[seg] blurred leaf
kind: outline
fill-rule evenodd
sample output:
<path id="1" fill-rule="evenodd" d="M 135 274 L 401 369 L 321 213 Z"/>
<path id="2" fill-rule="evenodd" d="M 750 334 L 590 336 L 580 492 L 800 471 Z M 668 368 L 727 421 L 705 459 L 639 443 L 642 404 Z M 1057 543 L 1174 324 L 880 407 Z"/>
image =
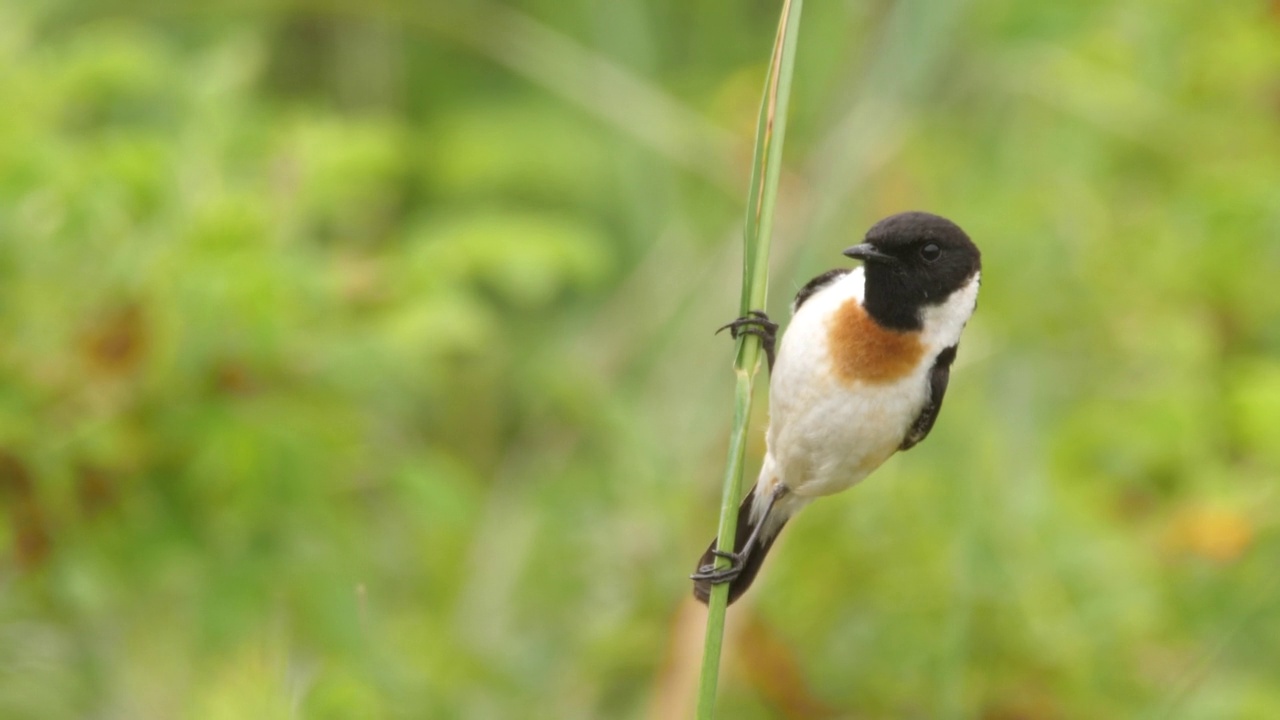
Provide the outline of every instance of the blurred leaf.
<path id="1" fill-rule="evenodd" d="M 491 102 L 472 106 L 462 106 L 442 115 L 426 135 L 422 167 L 428 178 L 442 193 L 462 199 L 500 195 L 546 199 L 559 202 L 569 199 L 589 200 L 601 195 L 601 183 L 608 179 L 609 160 L 606 147 L 595 129 L 574 115 L 554 106 L 538 103 Z"/>
<path id="2" fill-rule="evenodd" d="M 470 280 L 512 307 L 534 309 L 548 305 L 566 292 L 587 290 L 601 282 L 611 268 L 611 256 L 605 251 L 606 240 L 593 229 L 572 219 L 551 215 L 487 213 L 480 215 L 430 221 L 420 229 L 416 237 L 420 246 L 413 256 L 413 262 L 425 281 L 432 284 Z"/>

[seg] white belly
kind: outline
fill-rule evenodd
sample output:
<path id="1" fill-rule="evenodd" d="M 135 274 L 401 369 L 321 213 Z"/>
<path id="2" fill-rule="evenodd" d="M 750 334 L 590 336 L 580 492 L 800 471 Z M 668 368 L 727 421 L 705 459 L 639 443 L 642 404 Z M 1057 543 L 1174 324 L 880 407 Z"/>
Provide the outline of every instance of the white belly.
<path id="1" fill-rule="evenodd" d="M 925 351 L 918 365 L 906 375 L 885 383 L 840 380 L 832 371 L 828 321 L 840 305 L 852 298 L 862 301 L 863 275 L 860 267 L 831 286 L 813 295 L 797 313 L 784 335 L 772 375 L 770 395 L 770 424 L 767 435 L 769 452 L 759 482 L 763 491 L 780 482 L 800 499 L 836 493 L 861 481 L 894 453 L 929 399 L 929 374 L 940 351 L 956 343 L 976 301 L 978 277 L 943 305 L 926 309 L 926 330 L 920 339 Z"/>
<path id="2" fill-rule="evenodd" d="M 900 380 L 884 385 L 842 385 L 824 368 L 809 368 L 802 361 L 784 369 L 780 364 L 773 383 L 770 427 L 766 438 L 778 479 L 796 495 L 813 497 L 839 492 L 862 480 L 895 452 L 927 400 L 927 366 Z"/>

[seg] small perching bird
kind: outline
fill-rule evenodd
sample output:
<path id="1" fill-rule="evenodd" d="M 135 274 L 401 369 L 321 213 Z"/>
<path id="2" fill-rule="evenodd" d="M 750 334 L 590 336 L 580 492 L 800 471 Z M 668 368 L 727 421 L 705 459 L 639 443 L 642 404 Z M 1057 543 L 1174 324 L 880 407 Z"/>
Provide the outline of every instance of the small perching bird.
<path id="1" fill-rule="evenodd" d="M 758 310 L 727 325 L 735 335 L 748 332 L 762 337 L 770 368 L 770 422 L 766 436 L 768 448 L 756 484 L 740 506 L 733 553 L 719 553 L 713 540 L 693 575 L 695 597 L 706 603 L 712 584 L 730 583 L 729 602 L 733 602 L 750 586 L 784 523 L 815 498 L 843 491 L 866 477 L 897 451 L 910 449 L 928 435 L 938 416 L 962 331 L 975 309 L 980 280 L 981 252 L 955 223 L 939 216 L 921 212 L 906 212 L 883 219 L 868 231 L 865 242 L 843 251 L 846 256 L 863 261 L 863 267 L 834 269 L 815 277 L 799 291 L 792 305 L 793 317 L 775 357 L 774 342 L 777 326 Z M 717 570 L 713 565 L 718 554 L 730 560 L 730 567 Z"/>

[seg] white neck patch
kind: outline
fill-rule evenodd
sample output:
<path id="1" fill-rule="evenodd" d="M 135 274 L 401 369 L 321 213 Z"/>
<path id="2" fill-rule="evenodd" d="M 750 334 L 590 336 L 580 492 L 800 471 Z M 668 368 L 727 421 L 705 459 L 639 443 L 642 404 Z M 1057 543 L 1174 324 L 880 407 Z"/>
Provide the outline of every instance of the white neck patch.
<path id="1" fill-rule="evenodd" d="M 927 306 L 922 310 L 923 334 L 922 340 L 928 345 L 940 349 L 956 344 L 959 340 L 961 333 L 975 308 L 980 282 L 980 272 L 975 272 L 968 282 L 949 296 L 942 304 Z"/>

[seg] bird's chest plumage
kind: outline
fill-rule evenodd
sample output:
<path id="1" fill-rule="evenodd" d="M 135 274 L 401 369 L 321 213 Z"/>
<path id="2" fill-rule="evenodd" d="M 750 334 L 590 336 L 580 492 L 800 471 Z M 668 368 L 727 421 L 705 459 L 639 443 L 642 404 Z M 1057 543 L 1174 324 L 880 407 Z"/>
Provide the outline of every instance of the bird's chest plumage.
<path id="1" fill-rule="evenodd" d="M 937 355 L 944 347 L 934 333 L 892 331 L 879 326 L 862 307 L 861 272 L 856 272 L 811 298 L 797 313 L 784 336 L 771 382 L 768 446 L 778 480 L 799 496 L 815 496 L 836 493 L 862 480 L 894 453 L 929 399 L 928 374 Z"/>

